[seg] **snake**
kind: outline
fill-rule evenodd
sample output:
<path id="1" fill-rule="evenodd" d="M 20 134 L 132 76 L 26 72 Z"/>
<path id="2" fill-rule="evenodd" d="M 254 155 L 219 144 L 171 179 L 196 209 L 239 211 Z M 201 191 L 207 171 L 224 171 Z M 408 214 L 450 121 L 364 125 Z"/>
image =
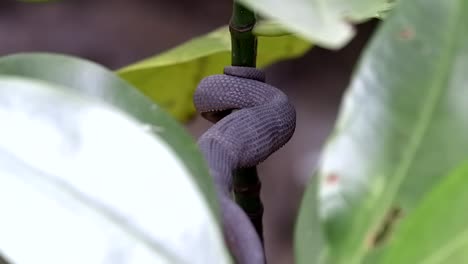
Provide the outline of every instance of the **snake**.
<path id="1" fill-rule="evenodd" d="M 196 110 L 206 119 L 215 123 L 198 140 L 198 145 L 208 165 L 214 184 L 221 209 L 221 226 L 226 244 L 237 264 L 265 264 L 266 260 L 261 240 L 249 218 L 239 206 L 232 200 L 232 191 L 233 173 L 236 169 L 256 166 L 287 143 L 293 135 L 296 124 L 296 110 L 282 91 L 266 82 L 266 75 L 264 70 L 252 67 L 228 66 L 224 68 L 224 74 L 212 75 L 201 80 L 194 93 L 193 100 Z"/>

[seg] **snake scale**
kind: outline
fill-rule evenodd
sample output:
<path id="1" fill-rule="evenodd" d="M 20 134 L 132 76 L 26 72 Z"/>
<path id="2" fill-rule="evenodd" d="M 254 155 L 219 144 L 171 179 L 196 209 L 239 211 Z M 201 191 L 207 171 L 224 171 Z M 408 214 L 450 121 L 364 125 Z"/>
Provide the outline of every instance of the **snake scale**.
<path id="1" fill-rule="evenodd" d="M 271 154 L 283 146 L 293 135 L 296 122 L 296 112 L 286 95 L 278 89 L 266 83 L 264 71 L 249 67 L 229 66 L 224 69 L 224 74 L 209 76 L 201 81 L 194 94 L 194 103 L 197 110 L 207 119 L 216 123 L 199 138 L 198 144 L 207 162 L 214 181 L 219 201 L 221 206 L 222 226 L 225 240 L 232 255 L 238 264 L 261 264 L 265 263 L 264 251 L 260 239 L 247 216 L 243 211 L 232 199 L 232 183 L 233 171 L 238 168 L 253 167 L 263 161 Z"/>

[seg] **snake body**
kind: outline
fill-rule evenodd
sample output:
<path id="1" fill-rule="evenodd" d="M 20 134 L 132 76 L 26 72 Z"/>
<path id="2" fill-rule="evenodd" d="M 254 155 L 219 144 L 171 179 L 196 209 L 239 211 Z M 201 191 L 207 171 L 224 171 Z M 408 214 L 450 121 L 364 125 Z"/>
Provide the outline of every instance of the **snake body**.
<path id="1" fill-rule="evenodd" d="M 199 139 L 198 144 L 209 166 L 211 175 L 213 176 L 222 213 L 222 224 L 225 240 L 231 253 L 238 264 L 261 264 L 265 263 L 264 251 L 260 240 L 247 216 L 243 211 L 232 199 L 232 174 L 235 169 L 255 166 L 281 147 L 291 138 L 295 129 L 296 115 L 294 107 L 290 104 L 286 95 L 278 89 L 265 83 L 265 73 L 261 70 L 255 68 L 231 66 L 224 69 L 224 74 L 209 76 L 201 81 L 194 94 L 194 103 L 197 110 L 206 118 L 217 123 L 205 132 Z"/>

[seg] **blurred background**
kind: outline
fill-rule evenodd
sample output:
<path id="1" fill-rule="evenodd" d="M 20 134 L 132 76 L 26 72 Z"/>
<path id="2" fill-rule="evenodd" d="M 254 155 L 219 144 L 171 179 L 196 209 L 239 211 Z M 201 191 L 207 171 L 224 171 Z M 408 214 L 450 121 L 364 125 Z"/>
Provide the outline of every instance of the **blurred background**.
<path id="1" fill-rule="evenodd" d="M 161 52 L 192 38 L 210 31 L 228 23 L 230 17 L 232 1 L 226 0 L 77 0 L 64 0 L 54 3 L 40 3 L 32 4 L 20 3 L 13 0 L 0 0 L 0 56 L 19 52 L 42 51 L 63 53 L 83 57 L 115 69 Z M 297 126 L 295 135 L 287 145 L 259 166 L 259 173 L 263 183 L 262 196 L 265 208 L 264 223 L 266 250 L 269 264 L 293 263 L 292 238 L 295 220 L 302 195 L 316 162 L 321 147 L 333 126 L 343 92 L 350 80 L 353 68 L 362 50 L 376 26 L 377 21 L 370 21 L 357 27 L 358 36 L 343 49 L 336 51 L 314 48 L 302 58 L 278 63 L 267 69 L 268 82 L 282 89 L 290 98 L 297 110 Z M 211 125 L 200 118 L 196 118 L 185 125 L 194 138 L 197 138 Z"/>

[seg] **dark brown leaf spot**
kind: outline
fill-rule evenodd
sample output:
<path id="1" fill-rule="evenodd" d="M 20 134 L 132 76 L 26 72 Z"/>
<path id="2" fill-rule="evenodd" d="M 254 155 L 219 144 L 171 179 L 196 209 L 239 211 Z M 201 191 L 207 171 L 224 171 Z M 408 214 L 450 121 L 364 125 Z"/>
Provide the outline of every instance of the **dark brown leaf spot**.
<path id="1" fill-rule="evenodd" d="M 383 220 L 378 230 L 370 236 L 368 243 L 368 247 L 370 248 L 374 248 L 380 245 L 387 240 L 391 233 L 394 229 L 395 225 L 397 222 L 403 215 L 402 209 L 398 207 L 394 207 L 389 210 L 387 214 Z"/>

